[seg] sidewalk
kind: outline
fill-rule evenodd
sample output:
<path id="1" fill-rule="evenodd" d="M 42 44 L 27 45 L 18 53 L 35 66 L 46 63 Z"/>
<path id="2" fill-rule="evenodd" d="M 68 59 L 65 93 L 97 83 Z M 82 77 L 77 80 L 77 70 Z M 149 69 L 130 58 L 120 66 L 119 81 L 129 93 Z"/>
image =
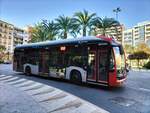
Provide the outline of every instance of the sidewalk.
<path id="1" fill-rule="evenodd" d="M 15 88 L 12 88 L 12 87 L 1 82 L 0 83 L 0 113 L 47 113 L 45 109 L 44 109 L 37 103 L 31 98 L 30 98 L 25 94 L 21 92 Z"/>
<path id="2" fill-rule="evenodd" d="M 63 91 L 53 87 L 49 86 L 36 82 L 22 78 L 11 76 L 0 75 L 0 113 L 108 113 L 108 112 L 90 103 L 75 96 Z"/>

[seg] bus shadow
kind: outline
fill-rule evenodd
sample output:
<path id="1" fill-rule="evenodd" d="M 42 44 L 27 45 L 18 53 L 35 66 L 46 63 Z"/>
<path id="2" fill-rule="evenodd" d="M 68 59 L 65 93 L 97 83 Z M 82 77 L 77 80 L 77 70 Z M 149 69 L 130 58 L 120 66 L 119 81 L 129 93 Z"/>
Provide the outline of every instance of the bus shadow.
<path id="1" fill-rule="evenodd" d="M 26 79 L 31 80 L 42 83 L 48 85 L 50 85 L 48 81 L 42 81 L 38 79 L 35 79 L 35 78 L 39 78 L 45 80 L 49 80 L 54 82 L 58 82 L 68 84 L 75 85 L 81 87 L 90 88 L 98 90 L 101 90 L 109 92 L 120 92 L 124 91 L 126 87 L 124 86 L 117 87 L 113 87 L 98 85 L 93 84 L 83 83 L 77 84 L 72 82 L 68 80 L 58 78 L 48 77 L 34 75 L 26 76 L 24 73 L 20 72 L 16 72 L 15 75 L 22 77 L 20 78 L 24 78 L 25 75 L 26 77 Z M 51 84 L 53 87 L 59 88 L 61 88 L 53 84 Z M 34 76 L 34 79 L 33 78 Z"/>

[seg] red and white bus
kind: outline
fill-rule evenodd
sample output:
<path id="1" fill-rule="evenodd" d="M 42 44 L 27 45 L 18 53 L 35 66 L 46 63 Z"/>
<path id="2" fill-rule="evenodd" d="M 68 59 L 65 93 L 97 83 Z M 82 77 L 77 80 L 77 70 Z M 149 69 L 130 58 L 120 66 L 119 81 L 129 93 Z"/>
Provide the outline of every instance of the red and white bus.
<path id="1" fill-rule="evenodd" d="M 127 75 L 126 70 L 126 65 L 124 51 L 122 45 L 117 42 L 111 38 L 108 38 L 103 36 L 93 37 L 95 36 L 91 37 L 84 37 L 72 39 L 59 40 L 53 41 L 49 41 L 34 43 L 27 44 L 23 45 L 19 45 L 15 48 L 14 53 L 13 69 L 19 72 L 23 72 L 27 75 L 31 75 L 32 74 L 42 76 L 60 78 L 70 80 L 74 82 L 79 82 L 77 83 L 83 82 L 87 83 L 94 84 L 109 86 L 118 86 L 122 85 L 125 80 Z"/>

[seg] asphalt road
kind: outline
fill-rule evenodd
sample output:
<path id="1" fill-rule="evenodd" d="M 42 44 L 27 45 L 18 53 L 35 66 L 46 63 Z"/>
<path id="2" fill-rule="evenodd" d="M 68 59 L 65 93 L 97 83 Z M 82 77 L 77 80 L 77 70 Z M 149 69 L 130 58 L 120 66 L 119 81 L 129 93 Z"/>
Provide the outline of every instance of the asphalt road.
<path id="1" fill-rule="evenodd" d="M 25 78 L 31 80 L 48 85 L 55 87 L 68 92 L 72 94 L 90 102 L 112 113 L 150 113 L 150 72 L 136 71 L 130 71 L 126 82 L 125 85 L 119 88 L 107 89 L 109 88 L 91 86 L 87 85 L 77 85 L 69 83 L 65 81 L 59 81 L 54 79 L 48 79 L 40 77 L 32 76 L 28 77 L 21 73 L 19 73 L 12 71 L 12 65 L 6 64 L 0 64 L 0 74 L 11 75 L 15 76 L 19 76 L 21 78 Z"/>

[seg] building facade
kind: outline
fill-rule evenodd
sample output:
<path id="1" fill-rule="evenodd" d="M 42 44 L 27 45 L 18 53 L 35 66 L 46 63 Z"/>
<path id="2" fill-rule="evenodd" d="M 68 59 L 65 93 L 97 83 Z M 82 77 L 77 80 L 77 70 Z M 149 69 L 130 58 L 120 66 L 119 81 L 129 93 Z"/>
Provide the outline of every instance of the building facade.
<path id="1" fill-rule="evenodd" d="M 18 44 L 20 44 L 27 43 L 28 39 L 27 40 L 28 36 L 28 35 L 26 31 L 22 29 L 18 28 L 11 24 L 4 21 L 0 20 L 0 45 L 3 45 L 5 48 L 5 53 L 12 54 L 13 54 L 14 47 Z"/>
<path id="2" fill-rule="evenodd" d="M 131 45 L 133 45 L 133 29 L 129 29 L 124 31 L 123 32 L 123 38 L 124 44 Z"/>
<path id="3" fill-rule="evenodd" d="M 115 39 L 121 43 L 123 42 L 122 38 L 123 40 L 123 32 L 125 28 L 123 24 L 120 25 L 114 26 L 110 28 L 107 28 L 106 31 L 106 35 L 110 37 L 114 37 Z M 102 35 L 102 31 L 103 33 L 102 29 L 97 29 L 98 34 L 101 35 Z"/>
<path id="4" fill-rule="evenodd" d="M 0 45 L 2 45 L 6 48 L 6 52 L 12 52 L 13 50 L 13 45 L 12 47 L 13 43 L 13 36 L 14 26 L 13 25 L 0 20 Z"/>
<path id="5" fill-rule="evenodd" d="M 128 29 L 123 32 L 123 36 L 124 44 L 128 44 L 134 46 L 135 46 L 141 43 L 145 43 L 149 45 L 150 47 L 150 21 L 146 21 L 142 22 L 137 24 L 137 25 L 130 29 Z"/>

